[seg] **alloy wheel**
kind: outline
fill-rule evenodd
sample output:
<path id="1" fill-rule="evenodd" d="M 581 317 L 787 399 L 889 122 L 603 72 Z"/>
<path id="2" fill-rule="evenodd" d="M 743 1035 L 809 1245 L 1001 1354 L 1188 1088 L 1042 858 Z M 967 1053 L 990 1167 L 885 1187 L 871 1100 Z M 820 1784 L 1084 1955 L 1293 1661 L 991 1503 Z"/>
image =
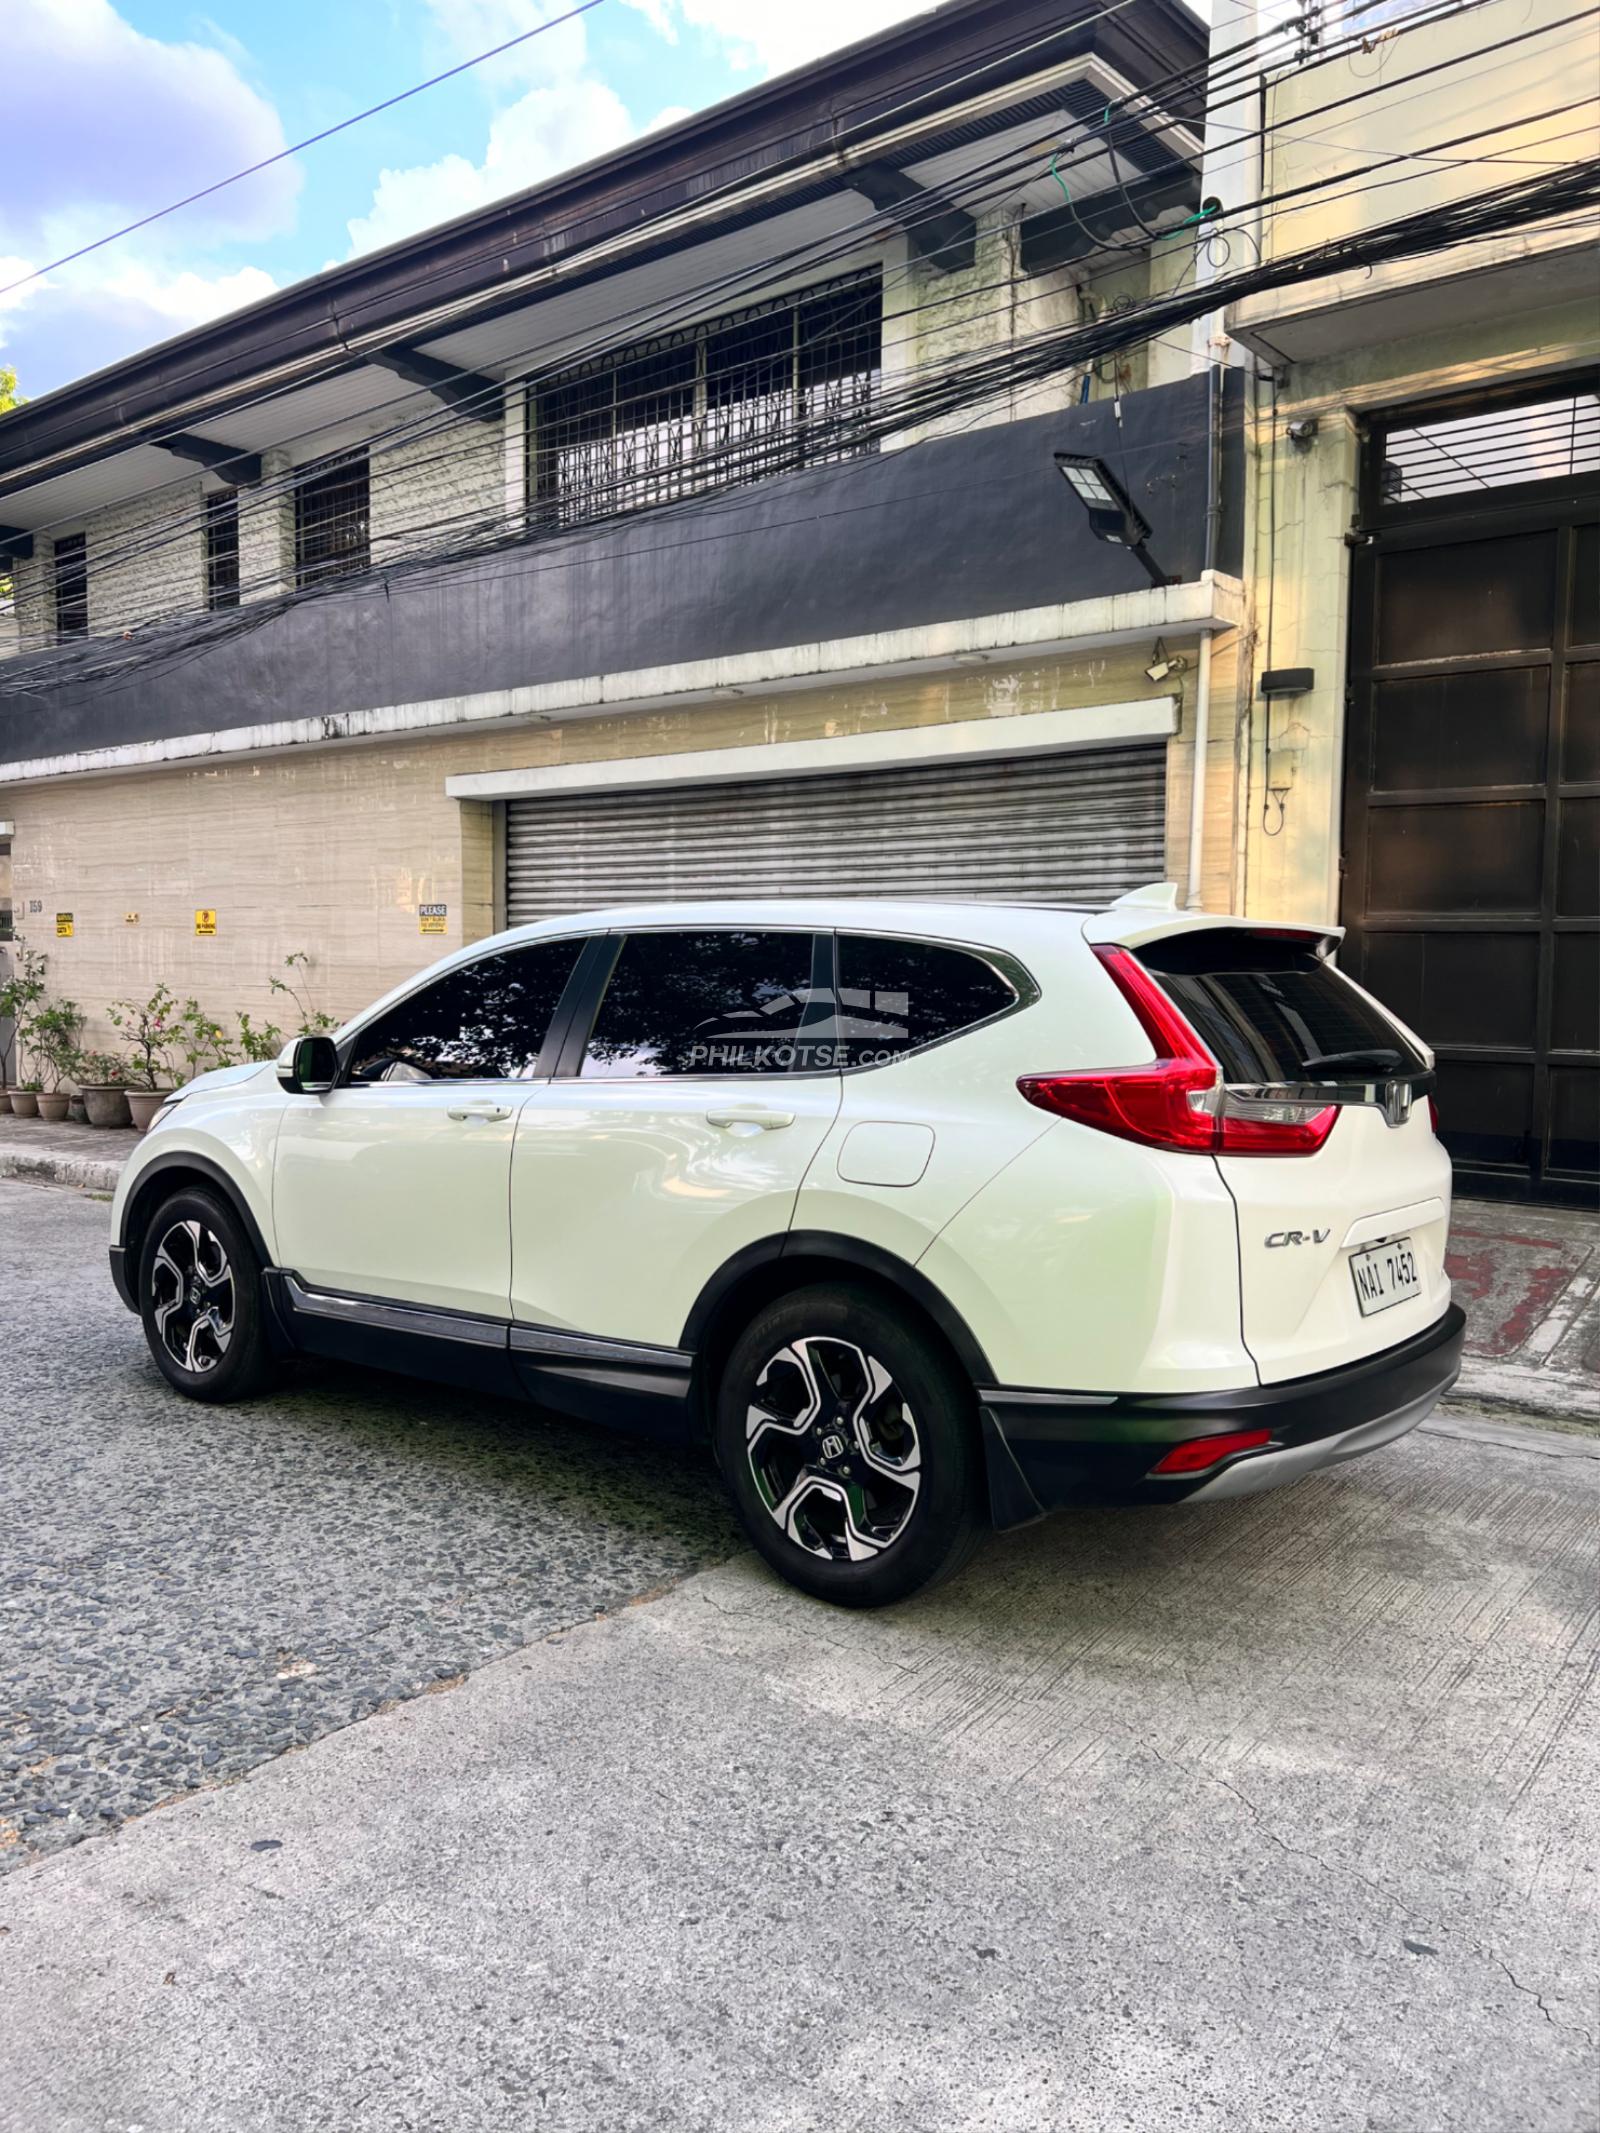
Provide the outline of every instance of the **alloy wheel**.
<path id="1" fill-rule="evenodd" d="M 811 1553 L 828 1560 L 858 1562 L 878 1556 L 900 1536 L 916 1505 L 922 1478 L 922 1448 L 913 1413 L 883 1363 L 856 1344 L 838 1336 L 796 1337 L 772 1355 L 759 1371 L 746 1417 L 746 1444 L 751 1476 L 770 1515 L 786 1536 Z"/>
<path id="2" fill-rule="evenodd" d="M 233 1272 L 223 1243 L 214 1231 L 197 1219 L 187 1219 L 175 1223 L 162 1235 L 151 1263 L 151 1301 L 154 1330 L 166 1353 L 184 1370 L 203 1375 L 219 1366 L 233 1336 L 236 1296 Z"/>

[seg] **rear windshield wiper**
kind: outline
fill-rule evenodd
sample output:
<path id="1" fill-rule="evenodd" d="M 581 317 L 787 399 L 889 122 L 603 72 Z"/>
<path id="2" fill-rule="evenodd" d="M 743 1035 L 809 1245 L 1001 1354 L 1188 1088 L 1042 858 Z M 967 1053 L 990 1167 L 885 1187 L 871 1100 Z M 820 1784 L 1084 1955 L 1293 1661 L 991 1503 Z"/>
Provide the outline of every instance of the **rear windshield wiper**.
<path id="1" fill-rule="evenodd" d="M 1393 1048 L 1370 1047 L 1358 1048 L 1327 1054 L 1308 1055 L 1303 1062 L 1304 1067 L 1311 1069 L 1336 1066 L 1374 1066 L 1381 1069 L 1406 1065 L 1405 1055 Z"/>

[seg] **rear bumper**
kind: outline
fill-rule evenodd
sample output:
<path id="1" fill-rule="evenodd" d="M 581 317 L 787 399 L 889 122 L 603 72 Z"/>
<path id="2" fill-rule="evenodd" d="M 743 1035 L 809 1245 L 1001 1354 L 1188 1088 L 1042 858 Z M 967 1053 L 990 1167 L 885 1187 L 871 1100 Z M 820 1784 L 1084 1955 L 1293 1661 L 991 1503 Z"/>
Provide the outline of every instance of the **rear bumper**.
<path id="1" fill-rule="evenodd" d="M 994 1523 L 1006 1528 L 1073 1502 L 1215 1500 L 1276 1486 L 1391 1441 L 1420 1422 L 1458 1377 L 1466 1314 L 1454 1304 L 1433 1326 L 1398 1346 L 1333 1371 L 1270 1385 L 1180 1395 L 1114 1395 L 990 1388 L 979 1391 Z M 1273 1433 L 1267 1448 L 1239 1454 L 1196 1475 L 1152 1477 L 1150 1469 L 1172 1445 L 1205 1435 L 1266 1427 Z"/>

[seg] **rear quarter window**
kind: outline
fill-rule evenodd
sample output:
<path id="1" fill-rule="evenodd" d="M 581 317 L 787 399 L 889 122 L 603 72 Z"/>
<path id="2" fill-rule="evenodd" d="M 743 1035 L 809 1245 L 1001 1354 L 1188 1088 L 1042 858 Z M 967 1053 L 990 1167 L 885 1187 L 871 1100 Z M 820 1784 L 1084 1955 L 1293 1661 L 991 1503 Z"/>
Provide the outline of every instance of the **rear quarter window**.
<path id="1" fill-rule="evenodd" d="M 1219 1062 L 1226 1082 L 1246 1085 L 1355 1078 L 1419 1072 L 1425 1064 L 1395 1023 L 1305 941 L 1239 929 L 1219 928 L 1175 936 L 1143 947 L 1138 955 Z"/>
<path id="2" fill-rule="evenodd" d="M 1005 1014 L 1023 1002 L 1022 981 L 976 951 L 935 943 L 841 934 L 837 943 L 836 1020 L 828 1038 L 836 1047 L 835 1064 L 852 1068 L 881 1065 Z"/>

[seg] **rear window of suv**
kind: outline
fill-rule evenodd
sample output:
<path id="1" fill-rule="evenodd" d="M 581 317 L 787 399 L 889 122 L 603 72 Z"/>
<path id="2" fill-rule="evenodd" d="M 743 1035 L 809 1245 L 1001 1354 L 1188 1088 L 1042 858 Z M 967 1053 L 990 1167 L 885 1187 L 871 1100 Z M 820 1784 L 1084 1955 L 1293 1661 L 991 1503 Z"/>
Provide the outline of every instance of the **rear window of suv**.
<path id="1" fill-rule="evenodd" d="M 1303 940 L 1231 927 L 1177 935 L 1145 946 L 1137 954 L 1219 1062 L 1226 1082 L 1246 1085 L 1359 1079 L 1421 1070 L 1424 1062 L 1389 1018 Z"/>

